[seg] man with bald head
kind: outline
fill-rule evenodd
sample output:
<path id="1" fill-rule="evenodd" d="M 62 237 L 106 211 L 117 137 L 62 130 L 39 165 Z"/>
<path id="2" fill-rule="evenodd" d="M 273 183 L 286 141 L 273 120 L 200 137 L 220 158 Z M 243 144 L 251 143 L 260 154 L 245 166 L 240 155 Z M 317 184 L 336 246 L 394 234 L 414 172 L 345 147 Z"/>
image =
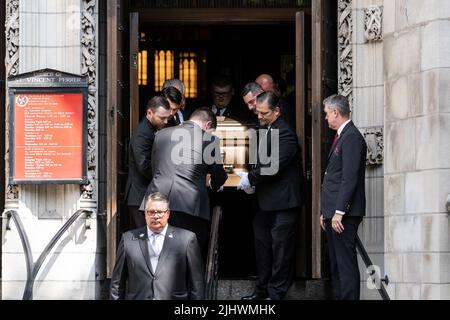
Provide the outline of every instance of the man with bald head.
<path id="1" fill-rule="evenodd" d="M 263 90 L 266 91 L 274 92 L 275 94 L 279 95 L 280 93 L 273 79 L 270 75 L 266 74 L 261 74 L 256 78 L 255 82 L 260 85 Z"/>
<path id="2" fill-rule="evenodd" d="M 279 104 L 280 104 L 281 113 L 285 120 L 291 128 L 295 131 L 295 111 L 293 107 L 289 105 L 287 101 L 280 97 L 280 91 L 277 86 L 272 77 L 268 74 L 260 74 L 255 80 L 256 83 L 260 85 L 262 89 L 266 92 L 272 92 L 279 96 L 280 98 Z"/>

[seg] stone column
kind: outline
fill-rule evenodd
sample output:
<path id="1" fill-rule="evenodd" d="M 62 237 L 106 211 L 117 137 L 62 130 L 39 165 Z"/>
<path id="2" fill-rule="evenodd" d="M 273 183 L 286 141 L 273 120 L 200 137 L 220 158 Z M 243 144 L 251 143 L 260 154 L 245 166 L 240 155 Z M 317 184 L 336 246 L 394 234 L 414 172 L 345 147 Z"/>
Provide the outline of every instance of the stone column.
<path id="1" fill-rule="evenodd" d="M 384 213 L 383 198 L 384 194 L 383 159 L 383 127 L 384 123 L 383 60 L 382 22 L 383 0 L 368 0 L 364 1 L 348 0 L 339 0 L 339 92 L 348 97 L 351 102 L 352 114 L 352 120 L 364 135 L 368 145 L 368 155 L 366 163 L 366 215 L 359 229 L 359 235 L 374 265 L 373 269 L 384 277 Z M 361 279 L 361 299 L 380 299 L 378 292 L 373 286 L 368 287 L 367 282 L 369 275 L 363 261 L 359 259 Z"/>
<path id="2" fill-rule="evenodd" d="M 96 141 L 97 137 L 96 122 L 97 81 L 96 76 L 96 30 L 97 12 L 94 11 L 96 4 L 96 0 L 7 0 L 7 71 L 9 76 L 47 68 L 51 68 L 65 72 L 89 76 L 88 139 L 88 172 L 89 184 L 85 186 L 68 184 L 64 185 L 27 185 L 19 187 L 8 186 L 6 208 L 17 210 L 21 219 L 30 242 L 34 261 L 36 261 L 49 241 L 70 217 L 80 208 L 94 210 L 89 230 L 85 227 L 85 218 L 79 218 L 62 237 L 44 262 L 34 284 L 34 299 L 95 299 L 98 295 L 98 279 L 103 273 L 100 266 L 104 259 L 104 252 L 98 251 L 97 226 L 95 222 L 97 204 L 96 157 Z M 26 268 L 23 250 L 16 226 L 11 222 L 11 230 L 3 232 L 4 238 L 2 244 L 2 299 L 21 299 L 26 279 Z"/>
<path id="3" fill-rule="evenodd" d="M 412 0 L 384 0 L 384 49 L 385 117 L 385 244 L 385 266 L 391 282 L 388 288 L 391 297 L 397 299 L 450 299 L 450 242 L 449 235 L 450 225 L 449 216 L 445 207 L 445 201 L 450 190 L 450 2 L 443 0 L 418 1 Z"/>

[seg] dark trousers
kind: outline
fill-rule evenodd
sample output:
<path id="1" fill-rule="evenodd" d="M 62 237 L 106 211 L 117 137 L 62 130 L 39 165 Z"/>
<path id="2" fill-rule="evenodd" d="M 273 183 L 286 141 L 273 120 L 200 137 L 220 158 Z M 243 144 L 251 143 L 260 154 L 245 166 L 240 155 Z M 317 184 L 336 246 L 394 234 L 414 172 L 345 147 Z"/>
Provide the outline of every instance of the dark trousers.
<path id="1" fill-rule="evenodd" d="M 254 226 L 255 250 L 258 279 L 256 289 L 256 293 L 277 300 L 284 298 L 294 279 L 295 273 L 295 249 L 296 235 L 298 228 L 298 220 L 299 208 L 282 211 L 258 211 L 255 216 L 253 224 Z"/>
<path id="2" fill-rule="evenodd" d="M 139 210 L 139 206 L 128 206 L 129 210 L 130 218 L 129 220 L 130 224 L 130 230 L 133 229 L 140 228 L 146 226 L 146 224 L 144 212 Z"/>
<path id="3" fill-rule="evenodd" d="M 169 219 L 169 223 L 173 226 L 185 229 L 194 232 L 196 235 L 197 239 L 201 252 L 204 263 L 206 263 L 210 232 L 210 221 L 206 220 L 202 218 L 184 213 L 183 212 L 171 211 Z"/>
<path id="4" fill-rule="evenodd" d="M 326 233 L 330 262 L 331 279 L 336 299 L 341 300 L 360 300 L 360 276 L 357 259 L 356 244 L 356 239 L 358 227 L 362 220 L 362 217 L 348 217 L 344 216 L 342 220 L 344 231 L 340 234 L 336 233 L 332 228 L 330 219 L 325 220 L 326 226 Z"/>

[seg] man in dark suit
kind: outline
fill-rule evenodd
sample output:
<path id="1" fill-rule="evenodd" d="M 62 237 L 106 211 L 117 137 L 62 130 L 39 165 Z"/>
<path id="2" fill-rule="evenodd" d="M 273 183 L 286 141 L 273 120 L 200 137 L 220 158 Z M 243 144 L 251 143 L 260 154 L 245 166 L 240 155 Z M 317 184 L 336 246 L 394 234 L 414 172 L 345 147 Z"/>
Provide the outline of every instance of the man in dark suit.
<path id="1" fill-rule="evenodd" d="M 145 218 L 147 226 L 129 231 L 123 234 L 117 252 L 117 258 L 111 279 L 110 298 L 114 300 L 120 299 L 133 300 L 170 300 L 184 299 L 197 300 L 204 299 L 204 266 L 195 234 L 189 231 L 169 225 L 168 220 L 170 215 L 169 204 L 166 198 L 160 192 L 149 195 L 145 209 Z"/>
<path id="2" fill-rule="evenodd" d="M 189 120 L 176 127 L 166 128 L 160 131 L 155 140 L 152 153 L 153 169 L 153 178 L 147 189 L 147 195 L 157 191 L 167 196 L 171 204 L 172 214 L 170 224 L 193 231 L 197 236 L 203 257 L 206 258 L 210 226 L 210 210 L 206 176 L 210 174 L 209 186 L 214 191 L 218 191 L 228 178 L 223 166 L 220 153 L 220 140 L 207 132 L 216 127 L 216 118 L 209 108 L 203 107 L 194 111 Z"/>
<path id="3" fill-rule="evenodd" d="M 168 126 L 173 126 L 181 124 L 185 121 L 187 115 L 186 112 L 185 86 L 184 84 L 181 80 L 173 78 L 174 79 L 169 79 L 164 82 L 163 86 L 163 90 L 170 87 L 174 87 L 175 88 L 181 93 L 182 97 L 179 109 L 177 111 L 173 116 L 173 117 L 169 122 Z"/>
<path id="4" fill-rule="evenodd" d="M 244 173 L 239 174 L 241 178 L 238 188 L 250 193 L 255 187 L 259 208 L 254 218 L 255 249 L 258 278 L 256 289 L 253 294 L 242 298 L 244 300 L 270 299 L 277 300 L 284 298 L 293 281 L 295 274 L 295 246 L 299 212 L 302 204 L 303 176 L 299 144 L 296 136 L 286 123 L 281 115 L 278 96 L 272 92 L 264 92 L 257 97 L 256 108 L 261 127 L 265 127 L 268 129 L 259 133 L 258 163 L 248 174 Z"/>
<path id="5" fill-rule="evenodd" d="M 234 94 L 234 89 L 231 80 L 227 77 L 223 76 L 219 76 L 214 78 L 211 86 L 211 93 L 213 104 L 211 107 L 212 112 L 217 116 L 221 116 L 228 117 L 231 115 L 232 109 L 231 102 L 233 98 Z"/>
<path id="6" fill-rule="evenodd" d="M 162 94 L 168 101 L 170 106 L 171 112 L 171 117 L 168 122 L 167 127 L 169 127 L 176 126 L 180 124 L 180 120 L 178 116 L 178 112 L 181 108 L 182 102 L 183 101 L 181 92 L 176 88 L 171 86 L 167 87 L 162 89 Z"/>
<path id="7" fill-rule="evenodd" d="M 148 102 L 147 106 L 146 117 L 142 120 L 137 128 L 133 132 L 129 146 L 129 169 L 125 192 L 125 197 L 129 209 L 131 229 L 145 226 L 145 222 L 144 215 L 138 210 L 152 177 L 151 158 L 151 153 L 156 131 L 166 126 L 171 114 L 169 104 L 165 97 L 159 96 L 155 96 Z"/>
<path id="8" fill-rule="evenodd" d="M 233 85 L 230 78 L 225 76 L 217 76 L 213 81 L 211 87 L 211 94 L 213 103 L 211 107 L 212 112 L 217 116 L 221 116 L 231 118 L 240 121 L 242 120 L 242 112 L 232 104 L 233 97 L 235 92 Z"/>
<path id="9" fill-rule="evenodd" d="M 258 95 L 264 92 L 260 85 L 255 82 L 251 82 L 246 84 L 241 92 L 241 96 L 248 109 L 249 113 L 247 120 L 247 123 L 252 126 L 259 126 L 258 122 L 258 118 L 256 108 L 256 101 Z"/>
<path id="10" fill-rule="evenodd" d="M 358 267 L 355 243 L 358 227 L 365 213 L 366 202 L 365 197 L 365 167 L 367 147 L 364 138 L 350 119 L 350 110 L 347 98 L 340 95 L 333 95 L 324 100 L 324 111 L 330 128 L 337 131 L 328 158 L 328 163 L 324 177 L 321 196 L 321 211 L 320 222 L 322 229 L 326 232 L 331 268 L 331 276 L 336 298 L 358 300 L 360 296 L 360 276 Z"/>

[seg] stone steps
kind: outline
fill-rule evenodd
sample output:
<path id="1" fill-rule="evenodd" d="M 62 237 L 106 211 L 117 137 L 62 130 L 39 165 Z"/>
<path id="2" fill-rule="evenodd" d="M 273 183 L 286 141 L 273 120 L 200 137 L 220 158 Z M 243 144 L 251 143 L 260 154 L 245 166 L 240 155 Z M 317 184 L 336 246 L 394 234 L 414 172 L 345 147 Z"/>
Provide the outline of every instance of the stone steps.
<path id="1" fill-rule="evenodd" d="M 310 280 L 305 279 L 301 280 L 296 280 L 289 290 L 285 300 L 323 300 L 332 299 L 331 286 L 330 282 L 327 280 Z M 220 300 L 240 300 L 241 297 L 252 293 L 256 280 L 252 279 L 219 279 L 218 294 L 217 298 Z"/>
<path id="2" fill-rule="evenodd" d="M 287 300 L 325 300 L 332 299 L 331 286 L 330 281 L 326 280 L 317 280 L 304 279 L 300 280 L 296 280 L 288 292 L 287 296 L 284 298 Z M 253 290 L 256 280 L 255 278 L 250 278 L 246 279 L 219 279 L 217 299 L 220 300 L 240 300 L 242 296 L 250 294 Z M 99 299 L 109 299 L 109 289 L 110 281 L 109 280 L 104 281 L 102 285 L 102 290 Z"/>

